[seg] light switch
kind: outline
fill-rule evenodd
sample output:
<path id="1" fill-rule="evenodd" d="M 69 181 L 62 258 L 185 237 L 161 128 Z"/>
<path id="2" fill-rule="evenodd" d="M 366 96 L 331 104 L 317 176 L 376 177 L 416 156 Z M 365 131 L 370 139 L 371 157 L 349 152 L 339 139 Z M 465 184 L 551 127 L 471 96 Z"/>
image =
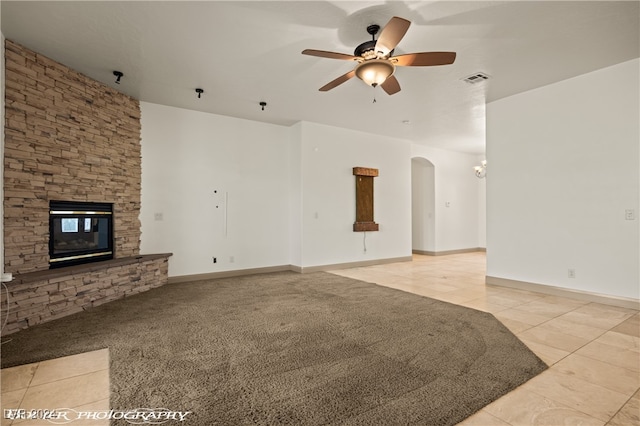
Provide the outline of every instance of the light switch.
<path id="1" fill-rule="evenodd" d="M 635 210 L 633 209 L 626 209 L 625 212 L 625 220 L 635 220 Z"/>

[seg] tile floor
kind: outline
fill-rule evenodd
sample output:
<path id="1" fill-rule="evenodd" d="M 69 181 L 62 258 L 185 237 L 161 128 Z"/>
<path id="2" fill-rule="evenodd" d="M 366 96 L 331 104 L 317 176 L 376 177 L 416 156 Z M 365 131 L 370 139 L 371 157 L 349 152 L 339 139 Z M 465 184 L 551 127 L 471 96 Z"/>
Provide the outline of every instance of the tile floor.
<path id="1" fill-rule="evenodd" d="M 107 348 L 101 350 L 3 369 L 0 376 L 2 416 L 1 425 L 37 426 L 67 423 L 65 419 L 76 419 L 79 412 L 109 411 L 109 352 Z M 51 410 L 61 408 L 70 409 L 65 416 L 54 420 L 12 418 L 6 410 L 20 409 L 24 410 L 24 415 L 32 410 Z M 75 426 L 100 426 L 109 425 L 108 420 L 88 420 L 85 418 L 68 423 Z M 10 339 L 10 335 L 3 338 L 3 342 Z"/>
<path id="2" fill-rule="evenodd" d="M 338 274 L 489 312 L 497 317 L 550 366 L 548 370 L 488 406 L 460 424 L 461 426 L 578 425 L 640 426 L 640 315 L 638 311 L 537 293 L 485 285 L 485 253 L 469 253 L 435 257 L 415 255 L 414 261 L 334 271 Z M 2 408 L 44 408 L 71 407 L 78 411 L 109 410 L 108 353 L 106 349 L 2 370 Z M 1 425 L 52 425 L 49 421 L 39 422 L 3 419 Z M 105 421 L 74 421 L 72 425 L 107 425 Z"/>

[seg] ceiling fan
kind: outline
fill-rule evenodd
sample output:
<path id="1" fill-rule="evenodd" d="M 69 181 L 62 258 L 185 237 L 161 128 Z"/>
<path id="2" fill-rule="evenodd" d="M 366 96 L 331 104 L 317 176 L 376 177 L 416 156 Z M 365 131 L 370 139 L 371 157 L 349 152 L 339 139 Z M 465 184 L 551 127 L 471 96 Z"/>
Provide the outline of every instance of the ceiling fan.
<path id="1" fill-rule="evenodd" d="M 392 95 L 400 91 L 400 85 L 394 74 L 396 66 L 431 66 L 452 64 L 455 60 L 456 52 L 429 52 L 413 53 L 396 56 L 392 56 L 395 48 L 404 36 L 411 24 L 408 20 L 398 17 L 392 17 L 382 30 L 377 41 L 374 37 L 380 29 L 380 25 L 371 25 L 367 27 L 367 32 L 372 36 L 372 40 L 360 44 L 354 51 L 354 55 L 311 49 L 305 49 L 302 54 L 333 59 L 350 60 L 359 62 L 354 69 L 328 83 L 318 90 L 323 91 L 328 91 L 356 76 L 369 85 L 375 87 L 380 85 L 387 94 Z"/>

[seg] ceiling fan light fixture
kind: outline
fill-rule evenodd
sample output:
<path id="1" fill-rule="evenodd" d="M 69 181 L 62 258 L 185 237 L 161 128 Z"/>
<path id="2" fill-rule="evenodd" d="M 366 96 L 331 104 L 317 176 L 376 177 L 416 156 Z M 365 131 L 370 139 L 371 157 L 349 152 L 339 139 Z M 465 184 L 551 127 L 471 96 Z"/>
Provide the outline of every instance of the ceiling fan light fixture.
<path id="1" fill-rule="evenodd" d="M 366 83 L 368 85 L 375 87 L 385 82 L 395 71 L 395 66 L 387 60 L 381 59 L 371 59 L 373 60 L 368 60 L 361 63 L 356 67 L 355 72 L 356 76 Z"/>

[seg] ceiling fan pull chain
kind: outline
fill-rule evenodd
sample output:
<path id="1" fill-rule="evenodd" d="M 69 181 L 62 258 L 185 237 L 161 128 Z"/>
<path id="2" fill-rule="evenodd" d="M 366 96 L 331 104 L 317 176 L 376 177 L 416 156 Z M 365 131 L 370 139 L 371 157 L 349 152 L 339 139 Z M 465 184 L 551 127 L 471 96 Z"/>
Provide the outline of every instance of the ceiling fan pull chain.
<path id="1" fill-rule="evenodd" d="M 374 92 L 373 97 L 373 102 L 371 103 L 375 103 L 377 102 L 376 98 L 375 85 L 373 88 Z"/>

